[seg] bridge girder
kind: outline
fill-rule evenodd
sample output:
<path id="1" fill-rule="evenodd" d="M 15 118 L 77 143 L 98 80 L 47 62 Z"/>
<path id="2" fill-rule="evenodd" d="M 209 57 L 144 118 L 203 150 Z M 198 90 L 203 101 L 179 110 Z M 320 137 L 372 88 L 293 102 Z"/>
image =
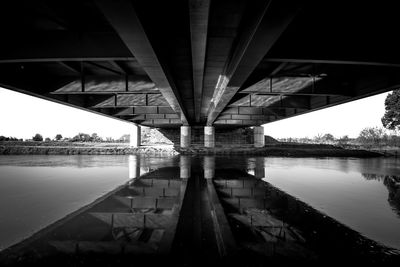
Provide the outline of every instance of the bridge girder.
<path id="1" fill-rule="evenodd" d="M 339 4 L 311 0 L 294 2 L 261 0 L 251 1 L 209 0 L 165 1 L 148 0 L 144 1 L 117 0 L 60 1 L 52 2 L 38 0 L 13 2 L 9 1 L 0 4 L 4 14 L 0 19 L 0 28 L 3 40 L 0 44 L 0 86 L 126 121 L 157 127 L 178 127 L 182 125 L 251 126 L 258 125 L 314 111 L 398 88 L 400 81 L 400 58 L 397 52 L 400 42 L 395 36 L 396 6 L 363 4 L 363 13 L 358 12 L 360 6 L 349 3 L 344 10 Z M 386 15 L 378 21 L 369 19 L 378 13 Z"/>

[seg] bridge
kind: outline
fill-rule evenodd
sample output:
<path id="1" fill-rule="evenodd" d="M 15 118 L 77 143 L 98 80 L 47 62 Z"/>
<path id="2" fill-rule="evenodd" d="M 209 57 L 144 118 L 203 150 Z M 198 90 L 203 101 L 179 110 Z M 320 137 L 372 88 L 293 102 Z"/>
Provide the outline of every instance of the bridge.
<path id="1" fill-rule="evenodd" d="M 253 126 L 255 146 L 264 146 L 263 124 L 307 113 L 398 88 L 400 83 L 400 42 L 397 36 L 398 15 L 395 4 L 355 3 L 331 1 L 243 0 L 198 0 L 156 1 L 104 0 L 32 1 L 3 1 L 0 5 L 2 12 L 0 19 L 1 38 L 0 47 L 0 86 L 132 123 L 136 132 L 140 131 L 140 125 L 167 129 L 181 129 L 181 147 L 191 145 L 191 128 L 204 129 L 204 145 L 211 148 L 215 145 L 215 129 L 234 129 Z M 141 144 L 137 137 L 134 144 Z"/>

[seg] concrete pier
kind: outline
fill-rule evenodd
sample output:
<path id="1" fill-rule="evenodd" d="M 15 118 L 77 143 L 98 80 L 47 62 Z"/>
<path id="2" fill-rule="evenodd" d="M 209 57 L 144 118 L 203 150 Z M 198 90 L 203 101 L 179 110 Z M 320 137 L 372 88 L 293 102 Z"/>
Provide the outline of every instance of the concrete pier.
<path id="1" fill-rule="evenodd" d="M 215 130 L 213 126 L 205 126 L 204 129 L 204 146 L 207 147 L 211 148 L 215 147 Z"/>
<path id="2" fill-rule="evenodd" d="M 140 126 L 136 124 L 132 124 L 132 130 L 130 136 L 130 146 L 133 147 L 139 147 L 141 144 L 141 131 Z"/>
<path id="3" fill-rule="evenodd" d="M 264 132 L 264 128 L 261 126 L 258 126 L 254 127 L 254 147 L 264 147 L 265 143 Z"/>
<path id="4" fill-rule="evenodd" d="M 189 126 L 181 126 L 180 137 L 180 146 L 183 147 L 189 147 L 191 142 L 191 127 Z"/>

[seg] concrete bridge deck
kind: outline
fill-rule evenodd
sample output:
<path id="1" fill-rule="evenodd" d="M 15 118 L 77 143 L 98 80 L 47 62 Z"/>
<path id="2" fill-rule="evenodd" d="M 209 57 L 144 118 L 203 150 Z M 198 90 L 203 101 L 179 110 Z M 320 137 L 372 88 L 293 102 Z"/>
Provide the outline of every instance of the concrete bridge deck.
<path id="1" fill-rule="evenodd" d="M 6 1 L 0 4 L 3 14 L 0 18 L 2 41 L 0 45 L 0 86 L 140 125 L 162 128 L 176 128 L 184 126 L 183 133 L 191 130 L 185 126 L 209 126 L 204 131 L 213 146 L 214 127 L 224 128 L 256 126 L 351 101 L 398 88 L 400 76 L 399 40 L 395 33 L 397 29 L 397 13 L 394 4 L 347 3 L 312 1 L 227 0 L 147 1 L 117 0 L 52 1 L 37 0 L 33 1 Z"/>

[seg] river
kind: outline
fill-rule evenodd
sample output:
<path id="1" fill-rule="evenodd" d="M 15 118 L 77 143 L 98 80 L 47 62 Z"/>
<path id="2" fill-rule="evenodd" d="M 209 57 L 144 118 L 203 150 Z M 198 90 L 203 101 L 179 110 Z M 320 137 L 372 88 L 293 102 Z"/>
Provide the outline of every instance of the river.
<path id="1" fill-rule="evenodd" d="M 204 166 L 204 176 L 213 176 L 218 169 L 235 169 L 247 172 L 307 204 L 315 209 L 354 230 L 366 237 L 390 248 L 400 249 L 400 187 L 398 182 L 400 173 L 400 160 L 388 158 L 362 159 L 350 158 L 284 158 L 262 157 L 196 157 L 188 161 L 178 157 L 103 156 L 79 155 L 73 156 L 0 156 L 0 250 L 18 242 L 59 219 L 84 206 L 132 179 L 144 174 L 163 167 L 181 167 L 181 173 L 190 172 L 191 168 L 190 164 Z"/>

